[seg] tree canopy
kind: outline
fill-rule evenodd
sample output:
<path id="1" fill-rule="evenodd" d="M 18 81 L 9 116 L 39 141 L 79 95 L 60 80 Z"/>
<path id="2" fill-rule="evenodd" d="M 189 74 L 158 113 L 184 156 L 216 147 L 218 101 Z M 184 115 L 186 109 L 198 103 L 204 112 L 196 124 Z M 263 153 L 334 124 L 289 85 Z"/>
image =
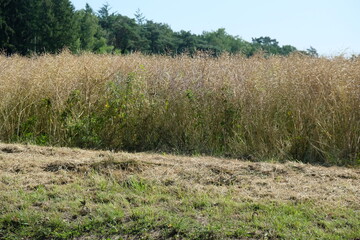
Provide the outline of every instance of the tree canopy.
<path id="1" fill-rule="evenodd" d="M 16 53 L 21 55 L 40 54 L 45 52 L 56 53 L 66 48 L 75 53 L 87 51 L 98 53 L 118 53 L 125 54 L 133 52 L 141 52 L 147 54 L 192 54 L 198 51 L 205 51 L 217 56 L 225 52 L 232 54 L 243 54 L 247 56 L 251 56 L 260 51 L 268 55 L 286 55 L 298 51 L 294 46 L 288 45 L 280 46 L 278 41 L 267 36 L 263 37 L 253 38 L 251 43 L 239 37 L 230 35 L 222 28 L 209 32 L 205 31 L 199 35 L 183 30 L 176 32 L 172 30 L 170 26 L 164 23 L 159 23 L 146 19 L 138 8 L 133 18 L 111 11 L 111 7 L 107 3 L 96 12 L 87 3 L 84 9 L 76 11 L 69 0 L 1 0 L 0 5 L 0 50 L 9 55 Z M 315 48 L 311 47 L 302 53 L 317 57 L 317 52 Z"/>

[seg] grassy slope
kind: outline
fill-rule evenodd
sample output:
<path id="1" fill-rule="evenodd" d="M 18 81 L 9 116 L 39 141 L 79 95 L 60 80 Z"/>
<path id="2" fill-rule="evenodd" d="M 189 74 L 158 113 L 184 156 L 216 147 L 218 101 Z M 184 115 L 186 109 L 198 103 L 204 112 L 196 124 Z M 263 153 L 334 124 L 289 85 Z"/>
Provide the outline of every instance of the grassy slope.
<path id="1" fill-rule="evenodd" d="M 170 155 L 117 153 L 72 149 L 0 144 L 0 239 L 170 239 L 346 239 L 360 239 L 360 170 L 337 167 L 328 168 L 291 162 L 283 163 L 261 163 L 203 157 L 183 157 Z"/>

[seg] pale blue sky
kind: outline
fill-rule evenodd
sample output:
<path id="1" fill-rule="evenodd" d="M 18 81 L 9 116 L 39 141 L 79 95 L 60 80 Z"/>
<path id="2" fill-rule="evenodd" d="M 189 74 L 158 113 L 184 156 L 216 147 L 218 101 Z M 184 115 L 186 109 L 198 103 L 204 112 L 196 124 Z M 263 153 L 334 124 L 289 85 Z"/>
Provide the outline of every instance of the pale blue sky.
<path id="1" fill-rule="evenodd" d="M 311 46 L 316 48 L 320 54 L 330 56 L 338 55 L 344 53 L 348 55 L 355 54 L 360 54 L 360 0 L 255 0 L 224 0 L 220 1 L 190 0 L 175 1 L 167 0 L 131 0 L 126 1 L 116 0 L 71 0 L 77 10 L 83 8 L 87 2 L 97 12 L 106 1 L 111 7 L 112 12 L 116 12 L 134 19 L 134 14 L 139 7 L 146 19 L 169 24 L 174 31 L 186 30 L 199 35 L 204 31 L 211 31 L 223 27 L 231 35 L 238 36 L 247 41 L 251 41 L 251 37 L 269 36 L 278 40 L 281 45 L 290 44 L 303 51 Z"/>

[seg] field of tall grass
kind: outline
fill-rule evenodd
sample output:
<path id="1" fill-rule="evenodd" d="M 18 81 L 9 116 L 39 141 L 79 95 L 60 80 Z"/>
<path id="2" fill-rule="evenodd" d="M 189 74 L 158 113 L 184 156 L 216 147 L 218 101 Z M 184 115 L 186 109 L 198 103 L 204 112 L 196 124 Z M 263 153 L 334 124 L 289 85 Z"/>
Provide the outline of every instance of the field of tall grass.
<path id="1" fill-rule="evenodd" d="M 29 58 L 17 56 L 8 57 L 0 56 L 0 142 L 27 142 L 44 145 L 69 146 L 88 148 L 134 151 L 155 151 L 185 154 L 201 154 L 258 160 L 293 160 L 330 165 L 358 165 L 360 161 L 360 59 L 348 59 L 339 56 L 331 59 L 299 56 L 263 58 L 259 56 L 248 58 L 224 55 L 216 59 L 200 54 L 194 57 L 180 56 L 175 58 L 163 56 L 147 56 L 136 54 L 123 56 L 86 54 L 78 56 L 65 52 L 58 55 L 46 55 Z"/>

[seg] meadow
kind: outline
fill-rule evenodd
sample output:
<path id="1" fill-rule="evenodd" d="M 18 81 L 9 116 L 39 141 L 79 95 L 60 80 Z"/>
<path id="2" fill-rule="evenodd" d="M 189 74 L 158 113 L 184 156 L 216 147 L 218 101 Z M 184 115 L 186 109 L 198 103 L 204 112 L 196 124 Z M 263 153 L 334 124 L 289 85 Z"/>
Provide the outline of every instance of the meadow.
<path id="1" fill-rule="evenodd" d="M 137 152 L 149 151 L 193 155 L 208 155 L 260 161 L 282 161 L 291 160 L 328 165 L 358 165 L 360 161 L 360 58 L 348 59 L 342 57 L 326 58 L 316 58 L 295 54 L 288 57 L 277 56 L 265 58 L 259 55 L 251 58 L 227 55 L 214 58 L 200 53 L 194 57 L 184 56 L 172 57 L 155 55 L 149 56 L 138 54 L 120 56 L 87 54 L 75 55 L 64 52 L 58 55 L 48 55 L 29 57 L 14 56 L 10 57 L 0 56 L 0 141 L 109 150 Z"/>
<path id="2" fill-rule="evenodd" d="M 360 236 L 360 172 L 358 168 L 328 167 L 293 162 L 277 163 L 243 161 L 210 157 L 187 157 L 175 155 L 82 150 L 75 148 L 40 147 L 32 145 L 8 144 L 0 143 L 0 239 L 9 240 L 32 239 L 116 240 L 129 239 L 289 239 L 357 240 Z"/>
<path id="3" fill-rule="evenodd" d="M 296 54 L 286 57 L 273 56 L 265 58 L 260 55 L 248 58 L 237 55 L 223 55 L 217 58 L 200 53 L 194 56 L 117 55 L 73 54 L 65 52 L 57 55 L 0 57 L 0 239 L 278 239 L 360 239 L 360 201 L 360 58 L 317 58 Z"/>

